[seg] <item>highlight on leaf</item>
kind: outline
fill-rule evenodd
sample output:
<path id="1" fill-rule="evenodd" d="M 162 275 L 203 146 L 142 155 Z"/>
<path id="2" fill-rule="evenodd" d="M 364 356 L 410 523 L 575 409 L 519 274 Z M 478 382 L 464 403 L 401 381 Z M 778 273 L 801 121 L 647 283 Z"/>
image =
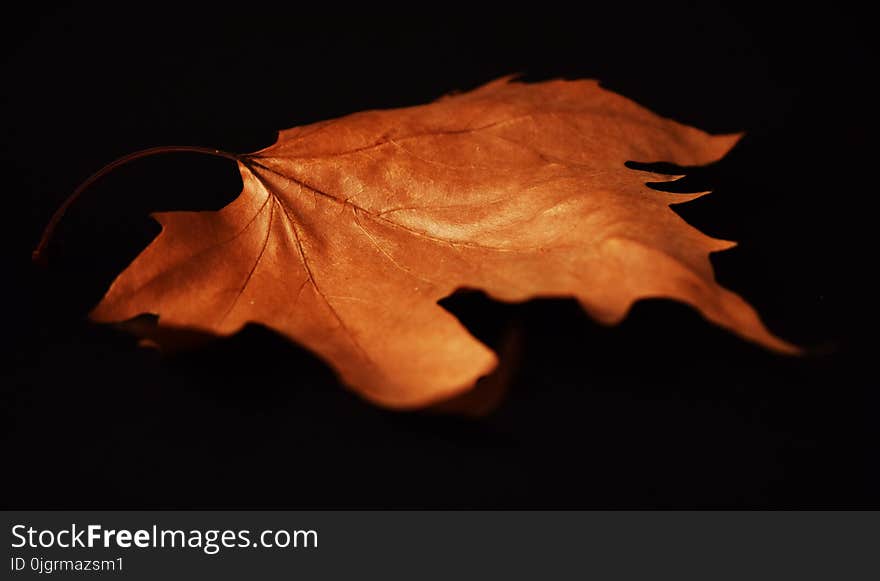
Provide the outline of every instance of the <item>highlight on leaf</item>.
<path id="1" fill-rule="evenodd" d="M 711 238 L 688 224 L 669 207 L 705 194 L 669 194 L 645 185 L 679 178 L 626 167 L 627 162 L 703 165 L 722 158 L 740 135 L 713 135 L 659 116 L 591 80 L 521 83 L 505 77 L 474 90 L 415 107 L 362 112 L 280 132 L 277 143 L 253 154 L 238 155 L 199 148 L 176 148 L 235 159 L 244 185 L 238 198 L 219 211 L 157 213 L 162 232 L 113 283 L 91 315 L 95 321 L 120 322 L 148 312 L 157 315 L 160 328 L 221 336 L 233 334 L 250 322 L 263 324 L 313 351 L 335 370 L 342 382 L 367 399 L 390 408 L 420 408 L 459 396 L 496 367 L 498 357 L 437 303 L 460 288 L 479 289 L 498 301 L 518 302 L 540 297 L 574 297 L 595 320 L 611 325 L 621 321 L 636 300 L 651 297 L 671 298 L 692 306 L 708 320 L 744 338 L 783 353 L 798 350 L 770 333 L 744 299 L 716 284 L 708 254 L 731 247 L 734 243 Z"/>

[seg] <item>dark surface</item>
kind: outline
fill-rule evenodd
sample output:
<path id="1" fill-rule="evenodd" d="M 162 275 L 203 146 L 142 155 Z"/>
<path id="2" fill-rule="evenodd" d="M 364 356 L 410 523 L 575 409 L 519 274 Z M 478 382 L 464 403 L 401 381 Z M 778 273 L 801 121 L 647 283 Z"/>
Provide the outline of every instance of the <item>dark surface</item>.
<path id="1" fill-rule="evenodd" d="M 869 317 L 876 299 L 863 289 L 873 268 L 869 203 L 876 195 L 875 179 L 868 177 L 867 112 L 870 101 L 866 18 L 836 3 L 815 13 L 701 5 L 649 11 L 630 4 L 575 14 L 543 2 L 530 14 L 510 8 L 478 17 L 471 9 L 437 4 L 395 19 L 337 8 L 327 13 L 241 4 L 241 10 L 187 10 L 148 3 L 126 12 L 73 7 L 6 18 L 3 27 L 4 338 L 2 384 L 3 506 L 16 508 L 179 507 L 499 507 L 519 508 L 880 507 L 876 422 L 878 402 Z M 90 324 L 85 317 L 114 277 L 158 231 L 150 210 L 217 209 L 237 196 L 241 183 L 231 162 L 186 155 L 152 158 L 121 169 L 94 188 L 62 223 L 45 270 L 30 265 L 29 254 L 51 212 L 77 184 L 105 163 L 132 150 L 163 144 L 195 144 L 244 153 L 269 145 L 276 130 L 364 109 L 421 103 L 511 72 L 524 72 L 528 79 L 591 77 L 663 114 L 714 132 L 749 132 L 727 159 L 679 183 L 684 191 L 714 188 L 716 193 L 679 209 L 683 217 L 713 236 L 741 241 L 738 248 L 713 257 L 720 282 L 749 299 L 776 333 L 813 350 L 804 358 L 781 358 L 729 336 L 682 306 L 658 300 L 640 303 L 621 327 L 596 326 L 570 301 L 499 305 L 478 294 L 452 297 L 447 306 L 490 343 L 510 326 L 522 330 L 524 345 L 509 396 L 494 414 L 479 420 L 425 413 L 393 414 L 365 403 L 339 386 L 326 366 L 265 329 L 254 327 L 202 351 L 167 358 L 142 348 L 123 332 Z"/>

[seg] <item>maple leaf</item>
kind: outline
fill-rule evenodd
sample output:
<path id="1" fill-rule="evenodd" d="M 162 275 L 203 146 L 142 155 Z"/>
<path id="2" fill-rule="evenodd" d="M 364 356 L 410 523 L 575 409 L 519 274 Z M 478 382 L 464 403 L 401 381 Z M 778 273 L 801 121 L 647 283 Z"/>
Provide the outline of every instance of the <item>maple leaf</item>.
<path id="1" fill-rule="evenodd" d="M 157 213 L 163 231 L 114 282 L 91 316 L 97 321 L 122 321 L 144 313 L 157 314 L 161 327 L 230 336 L 249 322 L 260 323 L 311 349 L 333 367 L 345 384 L 372 401 L 396 409 L 425 406 L 464 392 L 496 366 L 497 357 L 437 303 L 461 287 L 480 289 L 499 301 L 523 301 L 537 297 L 575 297 L 592 317 L 608 325 L 621 321 L 635 300 L 652 296 L 675 299 L 693 306 L 707 319 L 750 340 L 782 352 L 796 349 L 769 333 L 744 299 L 716 284 L 708 254 L 731 247 L 732 243 L 711 238 L 689 225 L 669 207 L 701 196 L 664 193 L 645 185 L 680 178 L 630 169 L 624 162 L 670 162 L 686 167 L 717 161 L 735 144 L 739 135 L 712 135 L 661 117 L 589 80 L 523 84 L 507 78 L 423 106 L 361 113 L 280 132 L 276 144 L 253 154 L 236 156 L 243 181 L 241 196 L 220 211 Z"/>

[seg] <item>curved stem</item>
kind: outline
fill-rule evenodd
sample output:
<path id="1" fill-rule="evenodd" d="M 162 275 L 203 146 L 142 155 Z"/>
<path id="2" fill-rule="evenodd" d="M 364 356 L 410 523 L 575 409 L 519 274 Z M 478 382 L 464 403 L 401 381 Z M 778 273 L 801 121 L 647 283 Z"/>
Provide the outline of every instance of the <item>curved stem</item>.
<path id="1" fill-rule="evenodd" d="M 57 226 L 70 206 L 74 204 L 87 189 L 104 176 L 119 167 L 135 160 L 159 154 L 187 152 L 214 156 L 241 162 L 242 156 L 217 149 L 195 146 L 160 146 L 137 151 L 116 159 L 103 167 L 80 184 L 74 191 L 58 208 L 53 214 L 44 230 L 38 245 L 32 253 L 32 259 L 36 262 L 45 263 L 45 252 Z"/>

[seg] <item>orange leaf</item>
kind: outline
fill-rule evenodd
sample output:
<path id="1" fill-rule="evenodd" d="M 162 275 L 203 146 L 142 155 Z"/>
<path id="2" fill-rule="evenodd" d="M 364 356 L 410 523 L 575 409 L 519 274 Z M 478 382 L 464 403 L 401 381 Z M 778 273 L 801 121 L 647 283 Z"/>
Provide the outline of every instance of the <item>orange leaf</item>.
<path id="1" fill-rule="evenodd" d="M 496 366 L 496 356 L 437 302 L 462 287 L 480 289 L 500 301 L 523 301 L 536 297 L 576 297 L 591 316 L 609 325 L 621 321 L 634 301 L 647 297 L 667 297 L 691 304 L 709 320 L 759 344 L 784 352 L 796 349 L 768 332 L 745 300 L 716 284 L 708 256 L 733 244 L 710 238 L 686 223 L 668 206 L 700 196 L 659 192 L 644 185 L 676 178 L 625 168 L 625 161 L 665 161 L 688 167 L 720 159 L 737 141 L 738 135 L 714 136 L 656 115 L 590 80 L 523 84 L 503 78 L 468 93 L 447 97 L 429 105 L 386 111 L 370 111 L 283 131 L 274 146 L 238 158 L 244 187 L 236 200 L 218 212 L 175 212 L 155 214 L 164 230 L 113 283 L 91 316 L 100 321 L 120 321 L 145 313 L 157 314 L 162 327 L 229 336 L 248 322 L 261 323 L 308 347 L 330 364 L 348 386 L 372 401 L 393 408 L 422 407 L 462 393 Z"/>

